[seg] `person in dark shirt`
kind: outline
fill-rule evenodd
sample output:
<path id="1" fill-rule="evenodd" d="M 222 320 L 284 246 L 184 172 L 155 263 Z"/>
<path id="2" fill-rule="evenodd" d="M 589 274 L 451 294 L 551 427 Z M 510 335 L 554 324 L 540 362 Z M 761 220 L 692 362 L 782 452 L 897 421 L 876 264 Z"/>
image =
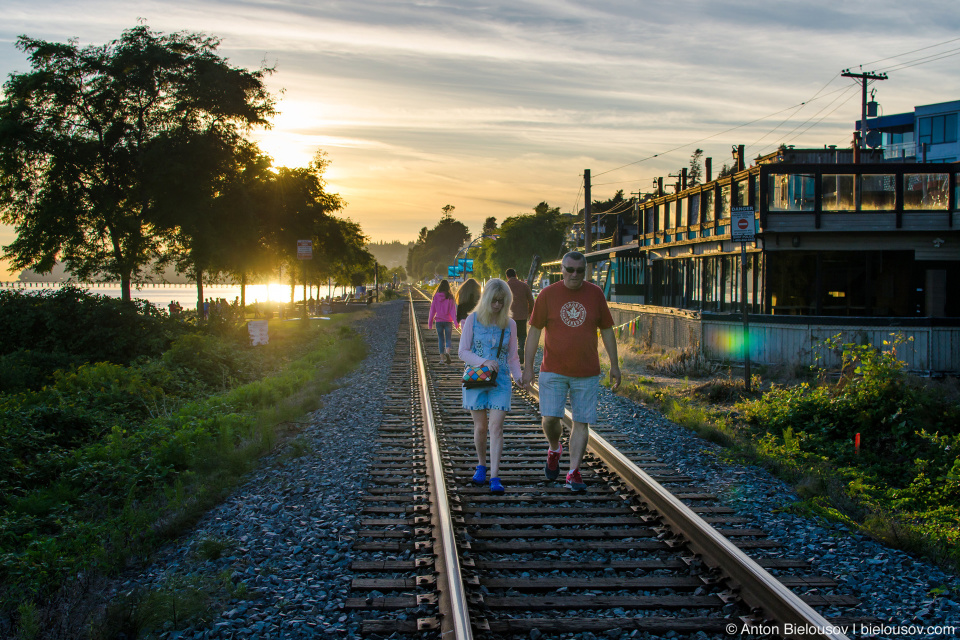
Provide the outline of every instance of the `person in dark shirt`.
<path id="1" fill-rule="evenodd" d="M 510 268 L 506 270 L 507 283 L 513 295 L 513 300 L 511 308 L 511 314 L 517 325 L 518 348 L 521 365 L 523 362 L 525 341 L 527 333 L 527 323 L 534 306 L 534 299 L 530 288 L 527 283 L 518 279 L 515 269 Z"/>
<path id="2" fill-rule="evenodd" d="M 474 309 L 480 301 L 481 293 L 481 287 L 478 281 L 471 277 L 461 284 L 458 289 L 456 298 L 457 306 L 457 323 L 461 324 Z"/>

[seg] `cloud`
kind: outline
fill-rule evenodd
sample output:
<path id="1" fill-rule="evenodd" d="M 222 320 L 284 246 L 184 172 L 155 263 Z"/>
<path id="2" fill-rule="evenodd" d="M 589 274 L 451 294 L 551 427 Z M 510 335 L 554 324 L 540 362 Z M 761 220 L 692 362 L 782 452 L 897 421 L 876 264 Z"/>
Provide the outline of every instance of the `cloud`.
<path id="1" fill-rule="evenodd" d="M 595 2 L 564 0 L 351 0 L 172 0 L 128 3 L 117 0 L 74 2 L 8 0 L 0 30 L 0 73 L 26 69 L 26 62 L 11 44 L 20 33 L 52 40 L 80 37 L 81 44 L 108 42 L 142 18 L 154 29 L 201 31 L 221 37 L 221 54 L 242 67 L 277 66 L 268 84 L 280 97 L 274 130 L 255 134 L 269 152 L 302 161 L 322 147 L 330 154 L 329 184 L 351 204 L 347 211 L 374 239 L 413 239 L 421 226 L 434 224 L 448 201 L 477 228 L 488 214 L 503 219 L 546 200 L 565 209 L 575 204 L 584 167 L 598 173 L 646 158 L 650 159 L 610 174 L 594 195 L 601 198 L 683 167 L 697 145 L 722 165 L 732 144 L 747 144 L 750 157 L 788 137 L 797 145 L 847 144 L 859 109 L 839 70 L 865 63 L 893 64 L 910 58 L 882 59 L 954 38 L 960 23 L 954 0 L 929 0 L 922 9 L 892 0 L 780 0 L 602 0 Z M 884 112 L 889 114 L 960 97 L 954 58 L 895 72 L 876 88 Z"/>

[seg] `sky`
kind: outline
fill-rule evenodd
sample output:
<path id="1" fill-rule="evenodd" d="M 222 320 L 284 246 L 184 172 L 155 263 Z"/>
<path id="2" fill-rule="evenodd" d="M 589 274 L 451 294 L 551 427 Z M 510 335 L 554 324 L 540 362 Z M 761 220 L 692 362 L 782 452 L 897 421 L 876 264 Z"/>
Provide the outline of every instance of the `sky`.
<path id="1" fill-rule="evenodd" d="M 591 169 L 593 200 L 650 189 L 654 178 L 678 173 L 698 147 L 716 168 L 731 162 L 731 146 L 743 143 L 749 160 L 784 143 L 801 147 L 848 146 L 860 109 L 859 83 L 839 75 L 845 69 L 888 72 L 889 79 L 872 83 L 882 115 L 912 111 L 914 106 L 960 99 L 960 8 L 955 0 L 926 0 L 922 7 L 900 0 L 491 0 L 486 2 L 434 0 L 164 0 L 160 2 L 5 0 L 0 30 L 0 78 L 30 70 L 24 54 L 14 46 L 19 34 L 60 43 L 74 37 L 80 45 L 105 44 L 141 21 L 157 32 L 201 32 L 221 39 L 219 53 L 237 67 L 275 67 L 267 82 L 280 111 L 271 128 L 251 134 L 279 165 L 304 166 L 319 149 L 328 154 L 327 184 L 348 203 L 341 215 L 358 222 L 373 241 L 411 241 L 440 220 L 444 205 L 476 235 L 488 216 L 499 220 L 530 212 L 543 200 L 567 213 L 583 207 L 583 170 Z M 0 225 L 0 245 L 13 240 L 13 228 Z"/>

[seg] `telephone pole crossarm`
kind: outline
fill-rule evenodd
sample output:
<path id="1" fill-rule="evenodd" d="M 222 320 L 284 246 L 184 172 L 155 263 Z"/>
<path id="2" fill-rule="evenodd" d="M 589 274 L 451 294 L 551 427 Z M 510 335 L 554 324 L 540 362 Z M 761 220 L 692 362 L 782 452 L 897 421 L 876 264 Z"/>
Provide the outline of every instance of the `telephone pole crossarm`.
<path id="1" fill-rule="evenodd" d="M 841 76 L 855 79 L 861 83 L 862 92 L 861 109 L 861 119 L 860 134 L 857 141 L 857 148 L 859 152 L 864 149 L 867 130 L 867 100 L 868 84 L 870 80 L 884 80 L 888 79 L 887 73 L 877 73 L 869 72 L 853 73 L 850 69 L 846 69 L 841 72 Z"/>

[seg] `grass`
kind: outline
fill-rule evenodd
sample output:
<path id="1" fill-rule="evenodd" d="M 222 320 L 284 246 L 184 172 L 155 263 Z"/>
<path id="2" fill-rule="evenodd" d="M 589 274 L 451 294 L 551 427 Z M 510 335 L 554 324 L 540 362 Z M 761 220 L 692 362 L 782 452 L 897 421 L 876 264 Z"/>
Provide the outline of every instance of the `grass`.
<path id="1" fill-rule="evenodd" d="M 811 425 L 830 424 L 836 398 L 843 394 L 845 385 L 854 381 L 822 372 L 819 377 L 809 372 L 761 367 L 751 381 L 751 393 L 745 393 L 743 381 L 730 372 L 701 377 L 705 367 L 688 355 L 660 350 L 638 351 L 635 344 L 620 345 L 623 379 L 619 393 L 656 410 L 674 422 L 726 448 L 724 457 L 732 461 L 762 465 L 792 485 L 800 499 L 786 509 L 839 522 L 895 547 L 926 558 L 950 570 L 960 572 L 960 510 L 955 502 L 960 457 L 950 472 L 951 430 L 956 430 L 955 415 L 960 404 L 955 381 L 942 383 L 906 376 L 902 385 L 928 406 L 932 397 L 943 402 L 942 419 L 919 421 L 941 431 L 941 436 L 911 434 L 908 427 L 867 422 L 859 427 L 875 440 L 887 429 L 901 429 L 894 442 L 916 441 L 918 435 L 930 446 L 917 448 L 916 462 L 904 461 L 900 464 L 907 473 L 897 485 L 892 477 L 886 480 L 875 470 L 891 466 L 882 457 L 873 466 L 849 454 L 850 445 L 839 447 L 816 433 Z M 790 388 L 800 396 L 805 388 L 831 389 L 823 404 L 812 403 L 815 413 L 796 419 L 797 426 L 775 427 L 755 417 L 765 405 L 786 403 L 791 396 L 774 395 Z M 864 350 L 852 364 L 864 372 L 859 380 L 886 380 L 885 376 L 902 377 L 893 359 L 884 366 L 881 358 L 871 358 Z"/>
<path id="2" fill-rule="evenodd" d="M 85 624 L 104 579 L 133 563 L 145 561 L 159 545 L 181 534 L 236 487 L 264 454 L 283 444 L 290 458 L 309 454 L 309 443 L 297 436 L 297 421 L 320 406 L 320 398 L 366 356 L 366 346 L 348 324 L 371 313 L 365 310 L 354 314 L 339 314 L 332 321 L 270 322 L 270 344 L 211 353 L 223 358 L 196 358 L 201 371 L 177 364 L 175 377 L 196 373 L 191 383 L 202 392 L 183 396 L 162 385 L 154 387 L 140 422 L 129 422 L 88 438 L 54 462 L 59 482 L 19 488 L 13 503 L 17 519 L 5 512 L 0 537 L 21 546 L 2 553 L 3 585 L 0 589 L 8 621 L 14 620 L 19 638 L 68 637 Z M 209 607 L 204 590 L 235 598 L 246 588 L 203 575 L 155 592 L 131 594 L 119 602 L 90 632 L 97 637 L 97 626 L 118 632 L 156 630 L 169 623 L 179 626 Z M 93 377 L 98 391 L 126 401 L 126 387 L 100 382 L 111 377 L 126 380 L 120 368 L 102 369 Z M 213 559 L 228 549 L 233 541 L 204 539 L 194 551 L 200 558 Z M 148 384 L 136 373 L 132 397 Z M 72 481 L 70 468 L 81 472 Z M 188 348 L 177 357 L 188 358 Z M 202 340 L 195 348 L 207 348 Z"/>

